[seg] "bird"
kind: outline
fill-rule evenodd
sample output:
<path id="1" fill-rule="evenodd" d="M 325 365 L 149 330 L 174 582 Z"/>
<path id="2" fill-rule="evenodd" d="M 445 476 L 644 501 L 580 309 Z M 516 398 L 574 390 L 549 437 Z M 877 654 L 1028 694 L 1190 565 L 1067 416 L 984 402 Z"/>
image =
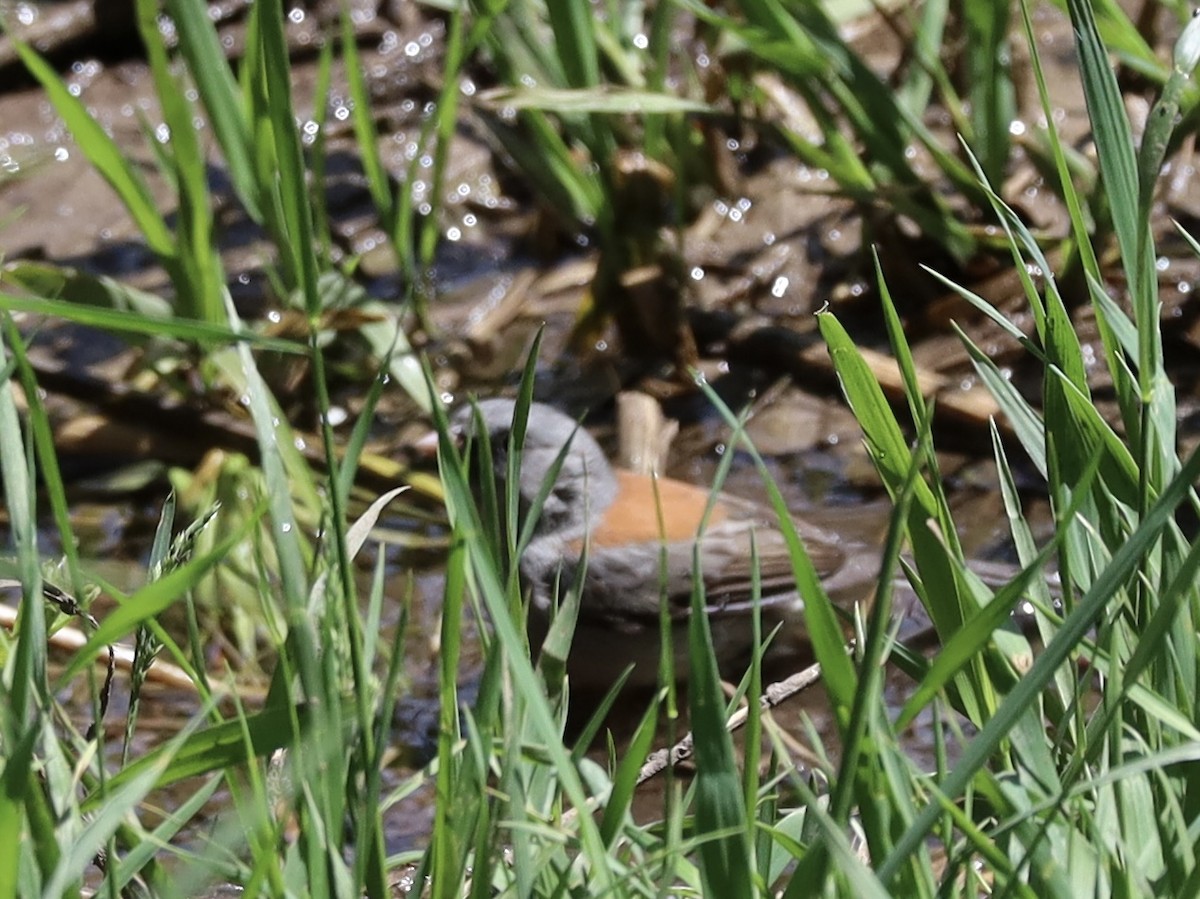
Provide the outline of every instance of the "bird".
<path id="1" fill-rule="evenodd" d="M 797 591 L 787 543 L 773 508 L 725 492 L 717 493 L 707 518 L 710 490 L 687 482 L 614 468 L 593 436 L 570 416 L 547 404 L 530 404 L 516 488 L 522 522 L 568 447 L 518 563 L 519 578 L 529 597 L 529 629 L 542 637 L 564 590 L 574 583 L 586 556 L 576 628 L 567 665 L 574 687 L 603 688 L 633 664 L 632 684 L 654 685 L 661 651 L 660 608 L 664 600 L 672 624 L 682 624 L 690 614 L 694 577 L 699 571 L 718 660 L 725 667 L 748 659 L 753 646 L 752 565 L 758 564 L 762 634 L 782 623 L 773 655 L 790 655 L 804 650 L 803 598 Z M 852 544 L 811 522 L 792 518 L 823 586 L 845 606 L 868 601 L 879 564 L 878 550 Z M 450 418 L 451 433 L 460 444 L 476 436 L 477 420 L 488 434 L 498 497 L 507 488 L 509 443 L 517 403 L 507 398 L 489 398 L 458 408 Z M 673 627 L 677 671 L 686 678 L 687 643 L 685 627 Z"/>

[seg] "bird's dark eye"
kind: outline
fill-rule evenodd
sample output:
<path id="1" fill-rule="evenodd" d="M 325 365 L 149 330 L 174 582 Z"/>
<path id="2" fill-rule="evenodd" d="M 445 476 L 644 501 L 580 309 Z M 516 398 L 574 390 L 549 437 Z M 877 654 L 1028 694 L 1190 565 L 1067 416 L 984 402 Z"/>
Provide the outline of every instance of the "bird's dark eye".
<path id="1" fill-rule="evenodd" d="M 567 508 L 574 508 L 580 493 L 571 485 L 559 483 L 552 492 L 554 496 L 559 499 L 563 506 Z"/>

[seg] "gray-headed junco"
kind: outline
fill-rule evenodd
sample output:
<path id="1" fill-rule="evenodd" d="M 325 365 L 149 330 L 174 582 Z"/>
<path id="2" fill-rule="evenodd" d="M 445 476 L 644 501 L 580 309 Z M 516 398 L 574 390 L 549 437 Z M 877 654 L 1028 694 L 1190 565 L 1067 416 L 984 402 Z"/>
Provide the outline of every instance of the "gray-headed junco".
<path id="1" fill-rule="evenodd" d="M 587 543 L 587 567 L 568 669 L 576 686 L 605 687 L 631 662 L 636 663 L 632 680 L 653 684 L 660 650 L 660 599 L 664 594 L 672 620 L 681 621 L 689 614 L 695 567 L 694 546 L 699 539 L 699 565 L 717 654 L 722 663 L 748 658 L 752 640 L 752 533 L 760 573 L 763 634 L 783 622 L 777 648 L 797 650 L 805 645 L 802 598 L 795 589 L 791 559 L 773 510 L 721 492 L 703 530 L 700 525 L 710 494 L 703 488 L 668 478 L 657 478 L 614 469 L 593 437 L 566 415 L 549 406 L 535 403 L 530 408 L 524 441 L 518 488 L 522 515 L 538 495 L 564 445 L 571 443 L 518 567 L 531 599 L 531 629 L 540 626 L 557 601 L 556 591 L 574 583 L 583 547 Z M 827 590 L 843 604 L 868 599 L 878 564 L 878 552 L 846 543 L 810 523 L 795 518 L 797 530 Z M 507 473 L 507 451 L 516 403 L 507 399 L 487 399 L 477 404 L 492 445 L 498 494 L 502 496 Z M 475 425 L 471 406 L 456 411 L 450 423 L 459 435 L 470 435 Z M 681 672 L 686 672 L 686 639 L 682 627 L 675 643 Z"/>

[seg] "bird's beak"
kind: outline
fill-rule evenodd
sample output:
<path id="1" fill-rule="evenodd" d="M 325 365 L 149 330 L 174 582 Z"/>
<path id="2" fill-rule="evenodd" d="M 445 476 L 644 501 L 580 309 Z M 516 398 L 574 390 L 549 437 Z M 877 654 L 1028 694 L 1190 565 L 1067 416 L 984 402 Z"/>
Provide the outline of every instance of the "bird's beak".
<path id="1" fill-rule="evenodd" d="M 432 464 L 436 463 L 439 444 L 439 437 L 436 430 L 432 430 L 408 446 L 412 461 Z M 460 450 L 464 448 L 466 441 L 461 427 L 450 427 L 450 433 L 451 439 Z"/>
<path id="2" fill-rule="evenodd" d="M 411 456 L 415 461 L 431 463 L 436 462 L 439 443 L 439 434 L 435 431 L 431 431 L 412 443 L 409 448 Z"/>

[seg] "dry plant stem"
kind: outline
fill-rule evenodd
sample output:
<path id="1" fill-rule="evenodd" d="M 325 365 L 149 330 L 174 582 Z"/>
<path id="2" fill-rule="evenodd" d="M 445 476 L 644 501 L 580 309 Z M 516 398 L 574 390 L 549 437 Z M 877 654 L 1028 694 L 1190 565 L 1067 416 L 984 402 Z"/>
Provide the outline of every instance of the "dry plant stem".
<path id="1" fill-rule="evenodd" d="M 91 614 L 86 611 L 74 597 L 52 584 L 44 583 L 42 591 L 43 599 L 58 609 L 62 614 L 80 618 L 94 629 L 99 629 L 99 623 Z M 85 739 L 90 740 L 94 739 L 108 708 L 116 665 L 116 655 L 112 645 L 106 647 L 106 673 L 98 698 L 99 703 L 95 719 L 85 735 Z M 13 629 L 17 615 L 16 611 L 1 605 L 0 609 L 9 612 L 10 616 L 0 615 L 0 624 Z M 0 579 L 0 590 L 9 589 L 22 589 L 21 581 L 11 579 Z M 86 642 L 86 637 L 76 630 L 82 645 Z M 54 645 L 53 635 L 49 641 Z"/>
<path id="2" fill-rule="evenodd" d="M 815 663 L 780 681 L 768 685 L 759 699 L 763 711 L 774 709 L 792 697 L 810 688 L 821 679 L 821 666 Z M 674 745 L 652 753 L 642 767 L 637 782 L 638 786 L 666 769 L 688 759 L 692 754 L 694 746 L 693 734 L 689 732 Z M 930 624 L 904 641 L 911 648 L 924 648 L 936 639 L 936 630 Z M 743 726 L 748 719 L 748 709 L 742 706 L 727 720 L 726 727 L 731 733 Z"/>
<path id="3" fill-rule="evenodd" d="M 147 680 L 164 687 L 196 692 L 195 683 L 182 668 L 161 660 L 155 660 L 148 669 Z M 87 644 L 87 636 L 82 630 L 72 627 L 62 627 L 48 637 L 50 646 L 67 651 L 77 651 Z M 135 653 L 132 648 L 118 643 L 108 647 L 114 668 L 128 673 L 132 668 Z M 17 610 L 5 604 L 0 604 L 0 626 L 13 630 L 17 617 Z M 221 685 L 217 679 L 212 679 L 213 693 L 220 694 L 231 691 Z M 19 582 L 0 578 L 0 589 L 19 587 Z M 239 690 L 239 694 L 244 698 L 254 698 L 257 694 Z"/>
<path id="4" fill-rule="evenodd" d="M 678 423 L 665 418 L 657 400 L 646 394 L 628 390 L 617 395 L 618 442 L 617 465 L 634 472 L 647 475 L 660 475 L 665 471 L 669 447 L 678 431 Z"/>
<path id="5" fill-rule="evenodd" d="M 818 682 L 822 676 L 820 664 L 813 664 L 781 681 L 768 685 L 759 699 L 762 710 L 769 710 L 776 707 L 789 698 L 806 690 Z M 669 767 L 678 764 L 691 756 L 694 748 L 693 734 L 689 732 L 675 745 L 653 752 L 642 767 L 636 784 L 640 785 Z M 734 731 L 744 725 L 748 718 L 748 709 L 742 706 L 727 721 L 726 726 L 729 731 Z"/>

